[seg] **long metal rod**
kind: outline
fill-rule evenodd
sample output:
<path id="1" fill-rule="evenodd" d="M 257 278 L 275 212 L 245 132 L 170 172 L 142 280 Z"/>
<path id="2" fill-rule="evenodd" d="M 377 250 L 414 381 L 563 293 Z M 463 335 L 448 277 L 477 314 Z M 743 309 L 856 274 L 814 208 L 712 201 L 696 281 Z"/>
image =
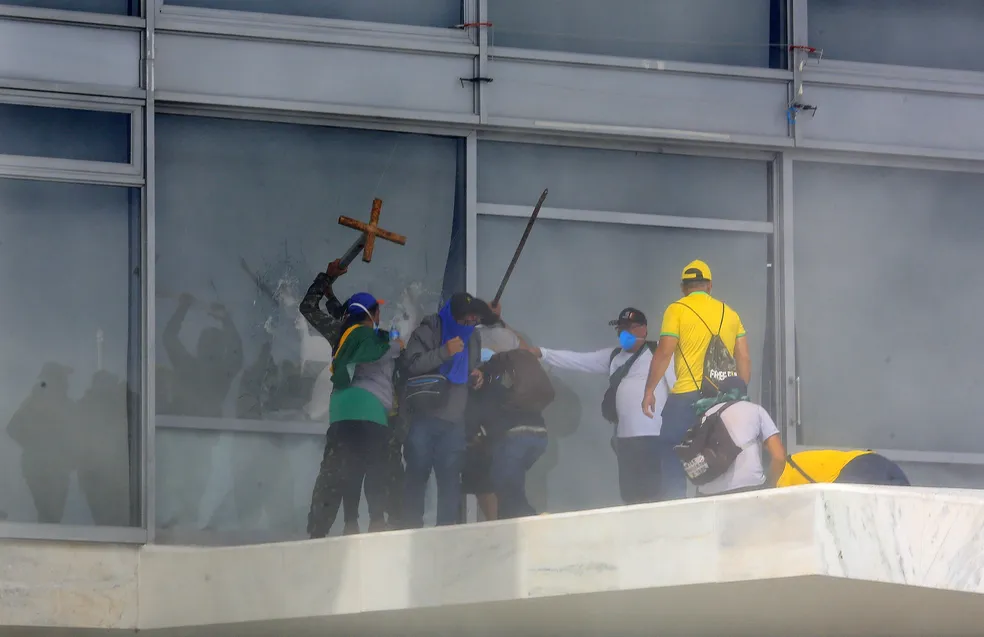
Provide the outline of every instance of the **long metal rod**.
<path id="1" fill-rule="evenodd" d="M 547 197 L 548 189 L 544 189 L 538 200 L 521 239 L 518 245 L 511 261 L 501 282 L 497 292 L 492 302 L 493 305 L 498 304 L 501 298 L 507 283 L 515 267 L 538 216 L 543 203 Z"/>

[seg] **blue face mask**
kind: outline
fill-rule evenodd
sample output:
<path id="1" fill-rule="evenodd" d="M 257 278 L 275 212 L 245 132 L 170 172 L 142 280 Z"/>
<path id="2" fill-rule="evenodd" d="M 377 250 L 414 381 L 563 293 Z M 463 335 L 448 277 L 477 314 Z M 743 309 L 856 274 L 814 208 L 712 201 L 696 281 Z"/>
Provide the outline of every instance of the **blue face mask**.
<path id="1" fill-rule="evenodd" d="M 495 353 L 492 349 L 482 348 L 481 353 L 481 362 L 488 362 L 492 357 Z"/>
<path id="2" fill-rule="evenodd" d="M 623 350 L 629 350 L 635 345 L 637 341 L 637 337 L 631 333 L 624 330 L 619 333 L 619 343 Z"/>

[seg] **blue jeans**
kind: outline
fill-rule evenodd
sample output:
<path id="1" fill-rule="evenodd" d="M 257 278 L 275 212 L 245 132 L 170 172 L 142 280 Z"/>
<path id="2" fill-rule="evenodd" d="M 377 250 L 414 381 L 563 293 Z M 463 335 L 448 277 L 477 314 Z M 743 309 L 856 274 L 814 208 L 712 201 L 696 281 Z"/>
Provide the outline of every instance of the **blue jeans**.
<path id="1" fill-rule="evenodd" d="M 461 474 L 466 445 L 464 424 L 453 423 L 437 418 L 424 416 L 412 419 L 404 447 L 405 470 L 404 525 L 408 528 L 422 528 L 426 488 L 432 469 L 435 474 L 437 485 L 437 525 L 452 525 L 460 522 L 461 500 Z"/>
<path id="2" fill-rule="evenodd" d="M 686 497 L 687 479 L 682 464 L 674 451 L 673 447 L 681 443 L 688 429 L 697 423 L 697 416 L 692 406 L 700 397 L 700 391 L 669 395 L 662 411 L 662 424 L 660 436 L 660 451 L 662 482 L 662 500 L 682 499 Z"/>
<path id="3" fill-rule="evenodd" d="M 512 435 L 508 434 L 494 444 L 492 453 L 491 474 L 491 482 L 498 501 L 498 519 L 508 519 L 536 515 L 536 511 L 528 500 L 526 493 L 526 473 L 546 450 L 548 441 L 546 436 L 526 433 L 518 433 Z"/>

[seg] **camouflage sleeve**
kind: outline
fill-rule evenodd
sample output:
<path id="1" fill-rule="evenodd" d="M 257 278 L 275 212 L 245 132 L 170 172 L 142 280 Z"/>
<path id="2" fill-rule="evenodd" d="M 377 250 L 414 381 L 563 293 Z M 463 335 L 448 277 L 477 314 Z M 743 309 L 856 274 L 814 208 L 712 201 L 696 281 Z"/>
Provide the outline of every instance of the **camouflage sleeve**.
<path id="1" fill-rule="evenodd" d="M 299 306 L 299 311 L 312 327 L 328 340 L 333 342 L 337 338 L 341 323 L 341 319 L 344 312 L 341 304 L 332 292 L 330 285 L 327 285 L 327 273 L 319 273 L 305 295 Z M 325 297 L 327 313 L 320 308 L 320 300 Z"/>

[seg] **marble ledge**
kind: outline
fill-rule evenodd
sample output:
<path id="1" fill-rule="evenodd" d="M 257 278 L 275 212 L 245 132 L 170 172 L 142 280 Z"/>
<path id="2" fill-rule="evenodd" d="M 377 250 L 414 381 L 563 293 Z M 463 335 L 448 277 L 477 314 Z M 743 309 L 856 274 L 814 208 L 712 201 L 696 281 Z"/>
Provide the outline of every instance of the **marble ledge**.
<path id="1" fill-rule="evenodd" d="M 451 606 L 460 607 L 526 600 L 556 600 L 573 595 L 604 595 L 695 586 L 824 578 L 831 582 L 856 580 L 980 594 L 984 575 L 984 499 L 978 493 L 832 485 L 811 485 L 776 491 L 581 512 L 465 526 L 240 547 L 124 547 L 0 541 L 0 626 L 65 626 L 141 630 L 330 618 L 377 611 L 412 611 Z"/>

